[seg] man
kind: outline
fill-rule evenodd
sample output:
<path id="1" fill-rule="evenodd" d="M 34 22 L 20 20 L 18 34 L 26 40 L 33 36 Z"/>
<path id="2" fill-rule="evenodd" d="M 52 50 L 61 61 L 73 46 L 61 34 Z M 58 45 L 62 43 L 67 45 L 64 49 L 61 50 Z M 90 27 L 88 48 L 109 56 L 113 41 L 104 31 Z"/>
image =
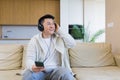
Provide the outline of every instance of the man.
<path id="1" fill-rule="evenodd" d="M 28 45 L 26 59 L 26 70 L 23 76 L 23 80 L 73 80 L 74 78 L 72 72 L 70 68 L 69 59 L 67 51 L 68 51 L 67 49 L 72 47 L 76 44 L 74 39 L 67 33 L 63 32 L 63 29 L 62 31 L 60 26 L 59 28 L 59 25 L 55 23 L 54 18 L 54 16 L 48 14 L 41 17 L 38 22 L 38 28 L 40 31 L 40 33 L 36 35 L 32 38 L 31 39 Z"/>

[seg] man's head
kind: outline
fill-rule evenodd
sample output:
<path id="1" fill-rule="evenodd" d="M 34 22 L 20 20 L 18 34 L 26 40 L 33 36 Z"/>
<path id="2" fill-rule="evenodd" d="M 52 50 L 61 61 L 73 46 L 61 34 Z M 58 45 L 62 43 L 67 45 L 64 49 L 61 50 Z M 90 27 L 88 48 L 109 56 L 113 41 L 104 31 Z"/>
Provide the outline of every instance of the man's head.
<path id="1" fill-rule="evenodd" d="M 55 29 L 55 27 L 54 16 L 53 16 L 49 14 L 43 16 L 39 19 L 38 24 L 38 29 L 44 33 L 42 34 L 48 35 L 52 35 L 54 33 Z"/>
<path id="2" fill-rule="evenodd" d="M 43 16 L 38 20 L 38 28 L 40 31 L 44 31 L 44 27 L 43 22 L 44 24 L 45 19 L 50 19 L 54 20 L 54 16 L 50 15 L 51 14 L 47 14 Z"/>

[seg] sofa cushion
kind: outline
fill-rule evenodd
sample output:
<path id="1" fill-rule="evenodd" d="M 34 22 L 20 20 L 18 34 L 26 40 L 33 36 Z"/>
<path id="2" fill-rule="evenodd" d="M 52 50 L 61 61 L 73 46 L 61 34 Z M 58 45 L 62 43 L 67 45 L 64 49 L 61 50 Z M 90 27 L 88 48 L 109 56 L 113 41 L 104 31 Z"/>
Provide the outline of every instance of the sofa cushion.
<path id="1" fill-rule="evenodd" d="M 116 64 L 116 65 L 120 67 L 120 54 L 119 53 L 115 54 L 114 52 L 114 56 Z"/>
<path id="2" fill-rule="evenodd" d="M 104 43 L 83 43 L 77 42 L 77 45 L 74 47 L 70 49 L 69 48 L 69 53 L 70 57 L 71 67 L 93 67 L 104 66 L 115 65 L 114 59 L 112 54 L 111 52 L 111 48 L 110 44 Z"/>
<path id="3" fill-rule="evenodd" d="M 17 69 L 19 70 L 6 70 L 2 71 L 4 70 L 0 71 L 0 80 L 22 80 L 22 76 L 21 75 L 17 75 L 17 73 L 21 73 L 21 70 Z"/>
<path id="4" fill-rule="evenodd" d="M 19 69 L 21 67 L 22 59 L 22 53 L 23 49 L 22 51 L 22 45 L 18 44 L 0 44 L 0 70 L 4 70 L 15 69 Z"/>
<path id="5" fill-rule="evenodd" d="M 77 74 L 76 75 L 77 80 L 120 80 L 120 76 L 119 78 L 120 74 L 120 68 L 116 66 L 110 66 L 106 67 L 102 67 L 90 68 L 72 68 L 73 72 Z"/>

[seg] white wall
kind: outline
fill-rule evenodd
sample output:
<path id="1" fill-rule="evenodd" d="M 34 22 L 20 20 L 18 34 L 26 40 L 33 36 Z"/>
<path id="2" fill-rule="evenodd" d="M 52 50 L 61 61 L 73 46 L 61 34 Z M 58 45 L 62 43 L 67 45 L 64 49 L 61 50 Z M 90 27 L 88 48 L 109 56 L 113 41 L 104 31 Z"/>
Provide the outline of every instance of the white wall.
<path id="1" fill-rule="evenodd" d="M 69 14 L 68 10 L 69 6 L 68 5 L 68 1 L 70 0 L 60 0 L 60 25 L 66 33 L 68 30 L 68 23 L 69 25 L 68 20 L 68 15 L 69 17 L 68 12 Z"/>
<path id="2" fill-rule="evenodd" d="M 63 31 L 64 29 L 66 33 L 68 30 L 68 25 L 71 24 L 82 24 L 83 26 L 83 0 L 60 0 L 60 24 L 63 29 Z"/>
<path id="3" fill-rule="evenodd" d="M 69 14 L 68 15 L 70 16 L 68 17 L 69 19 L 68 18 L 69 24 L 83 24 L 83 0 L 69 0 L 69 6 L 68 4 L 69 8 L 68 7 L 69 11 L 68 9 Z"/>

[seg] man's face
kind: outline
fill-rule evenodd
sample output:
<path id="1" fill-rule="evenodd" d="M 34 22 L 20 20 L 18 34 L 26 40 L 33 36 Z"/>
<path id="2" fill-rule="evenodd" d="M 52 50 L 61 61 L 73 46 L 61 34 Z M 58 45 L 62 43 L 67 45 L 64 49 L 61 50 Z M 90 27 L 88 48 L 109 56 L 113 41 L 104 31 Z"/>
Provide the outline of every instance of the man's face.
<path id="1" fill-rule="evenodd" d="M 45 19 L 43 23 L 44 29 L 44 31 L 42 31 L 46 34 L 51 35 L 54 33 L 55 29 L 54 20 L 52 19 L 47 18 L 49 19 Z"/>

